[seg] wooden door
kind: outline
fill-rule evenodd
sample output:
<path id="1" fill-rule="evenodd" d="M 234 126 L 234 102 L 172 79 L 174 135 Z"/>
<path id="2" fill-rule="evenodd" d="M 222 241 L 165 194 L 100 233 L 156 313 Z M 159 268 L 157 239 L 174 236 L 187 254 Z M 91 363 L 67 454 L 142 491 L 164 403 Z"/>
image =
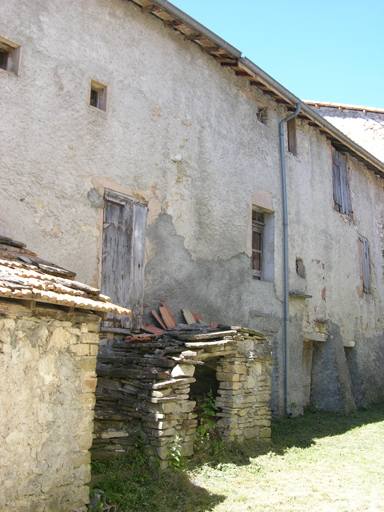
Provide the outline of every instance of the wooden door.
<path id="1" fill-rule="evenodd" d="M 101 289 L 103 294 L 110 296 L 112 302 L 129 309 L 133 312 L 131 317 L 109 314 L 107 319 L 103 323 L 103 327 L 114 328 L 137 329 L 142 322 L 143 305 L 144 267 L 146 231 L 147 205 L 143 202 L 106 189 L 104 199 L 104 214 L 102 260 L 102 274 Z"/>

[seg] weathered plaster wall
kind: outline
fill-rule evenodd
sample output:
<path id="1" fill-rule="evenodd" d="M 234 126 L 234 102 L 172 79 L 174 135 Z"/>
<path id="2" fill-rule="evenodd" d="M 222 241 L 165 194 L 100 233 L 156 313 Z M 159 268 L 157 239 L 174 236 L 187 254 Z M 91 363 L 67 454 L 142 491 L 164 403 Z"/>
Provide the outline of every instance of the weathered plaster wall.
<path id="1" fill-rule="evenodd" d="M 384 161 L 384 113 L 380 113 L 360 110 L 356 110 L 343 108 L 342 110 L 334 107 L 311 107 L 318 113 L 357 143 L 382 161 Z"/>
<path id="2" fill-rule="evenodd" d="M 273 101 L 269 100 L 271 106 L 269 127 L 257 121 L 258 99 L 264 104 L 267 100 L 244 80 L 240 80 L 178 34 L 165 28 L 160 21 L 141 13 L 139 8 L 126 1 L 89 0 L 81 4 L 72 3 L 71 8 L 55 0 L 44 0 L 25 10 L 22 2 L 14 1 L 4 7 L 4 22 L 0 32 L 21 43 L 23 52 L 19 78 L 3 72 L 6 111 L 3 120 L 4 142 L 8 149 L 5 167 L 14 180 L 16 193 L 5 197 L 1 229 L 9 232 L 11 218 L 5 213 L 19 211 L 19 219 L 13 226 L 24 240 L 33 232 L 35 247 L 48 256 L 55 254 L 55 261 L 77 269 L 79 279 L 94 283 L 98 268 L 96 253 L 100 235 L 96 221 L 97 210 L 87 197 L 97 178 L 109 177 L 119 186 L 144 195 L 149 190 L 157 197 L 164 212 L 171 215 L 177 234 L 183 236 L 185 247 L 194 259 L 228 259 L 245 250 L 246 234 L 243 228 L 248 216 L 248 202 L 255 186 L 271 192 L 278 209 L 280 180 L 276 173 L 265 173 L 264 168 L 279 167 L 278 142 L 275 135 L 278 118 Z M 107 114 L 88 106 L 89 77 L 110 85 Z M 20 123 L 11 123 L 19 115 Z"/>
<path id="3" fill-rule="evenodd" d="M 275 210 L 275 241 L 281 240 L 278 120 L 285 114 L 273 101 L 201 52 L 198 48 L 129 2 L 89 0 L 84 4 L 71 3 L 71 9 L 56 0 L 44 0 L 26 8 L 16 0 L 4 6 L 4 25 L 0 27 L 1 33 L 22 45 L 23 51 L 19 77 L 2 72 L 5 111 L 1 122 L 5 145 L 8 149 L 3 168 L 0 225 L 2 232 L 27 241 L 29 246 L 62 265 L 76 270 L 79 279 L 91 284 L 99 282 L 103 186 L 149 200 L 145 303 L 147 312 L 164 299 L 176 310 L 183 306 L 198 310 L 208 319 L 270 330 L 272 322 L 274 334 L 280 329 L 282 283 L 281 279 L 282 257 L 281 247 L 276 242 L 274 283 L 259 282 L 251 279 L 249 237 L 250 207 L 255 188 L 268 194 L 268 207 Z M 90 77 L 110 85 L 108 113 L 98 111 L 88 105 Z M 257 120 L 258 107 L 270 106 L 267 126 Z M 10 180 L 14 184 L 8 193 Z M 17 117 L 21 123 L 11 122 Z"/>
<path id="4" fill-rule="evenodd" d="M 145 278 L 145 315 L 165 299 L 173 312 L 183 307 L 199 312 L 208 320 L 245 325 L 266 334 L 273 342 L 276 364 L 273 376 L 273 408 L 282 411 L 284 354 L 282 339 L 283 284 L 281 190 L 278 122 L 287 114 L 273 100 L 217 62 L 161 22 L 125 0 L 93 0 L 65 3 L 54 0 L 42 0 L 27 4 L 19 0 L 12 0 L 1 7 L 0 34 L 23 46 L 19 77 L 0 70 L 1 99 L 0 131 L 4 147 L 0 187 L 0 230 L 7 235 L 25 240 L 47 258 L 76 271 L 79 279 L 96 286 L 100 277 L 103 189 L 108 187 L 149 201 Z M 382 323 L 384 224 L 382 182 L 354 160 L 349 158 L 354 219 L 350 221 L 333 209 L 331 149 L 329 141 L 315 129 L 298 120 L 298 156 L 287 154 L 290 252 L 290 289 L 311 294 L 312 298 L 292 299 L 290 400 L 298 405 L 296 412 L 302 411 L 302 353 L 303 332 L 315 333 L 322 321 L 332 321 L 339 329 L 343 342 L 356 342 L 356 363 L 368 398 L 381 393 L 370 358 L 370 339 L 380 347 L 382 342 Z M 273 282 L 258 281 L 251 278 L 249 237 L 252 202 L 259 196 L 273 212 Z M 357 239 L 358 232 L 370 240 L 373 294 L 362 294 Z M 88 106 L 90 78 L 109 85 L 107 113 Z M 268 106 L 268 125 L 257 121 L 257 108 Z M 296 275 L 296 257 L 304 261 L 307 278 Z"/>
<path id="5" fill-rule="evenodd" d="M 377 347 L 384 344 L 382 311 L 384 295 L 382 239 L 380 230 L 384 199 L 383 182 L 352 157 L 348 157 L 353 215 L 353 220 L 334 210 L 331 151 L 329 142 L 315 131 L 302 123 L 298 123 L 298 156 L 287 155 L 290 229 L 290 290 L 308 294 L 311 298 L 290 298 L 292 322 L 291 349 L 298 357 L 291 361 L 292 379 L 299 381 L 303 375 L 299 354 L 303 336 L 314 340 L 313 379 L 313 399 L 321 406 L 338 409 L 338 395 L 332 391 L 331 379 L 326 376 L 333 366 L 332 376 L 343 389 L 343 410 L 350 410 L 351 402 L 345 389 L 352 384 L 345 384 L 351 377 L 357 403 L 361 405 L 363 395 L 366 401 L 377 399 L 384 393 L 383 381 L 373 358 L 373 353 L 383 364 L 383 357 Z M 370 249 L 372 293 L 368 294 L 362 291 L 362 272 L 359 252 L 358 233 L 369 239 Z M 302 258 L 307 276 L 303 278 L 295 274 L 296 258 Z M 301 403 L 299 385 L 296 391 L 293 383 L 292 402 Z M 337 337 L 340 346 L 350 347 L 340 351 L 329 347 L 335 345 Z M 328 342 L 319 341 L 328 324 Z M 319 398 L 321 394 L 327 395 L 327 402 Z"/>
<path id="6" fill-rule="evenodd" d="M 0 424 L 1 458 L 0 480 L 1 484 L 0 509 L 12 512 L 46 512 L 50 511 L 79 512 L 87 510 L 86 505 L 89 501 L 90 461 L 89 449 L 92 444 L 92 439 L 96 381 L 95 371 L 98 340 L 96 315 L 74 315 L 70 322 L 54 318 L 68 315 L 57 310 L 39 310 L 39 317 L 26 308 L 9 302 L 1 301 L 0 310 Z"/>

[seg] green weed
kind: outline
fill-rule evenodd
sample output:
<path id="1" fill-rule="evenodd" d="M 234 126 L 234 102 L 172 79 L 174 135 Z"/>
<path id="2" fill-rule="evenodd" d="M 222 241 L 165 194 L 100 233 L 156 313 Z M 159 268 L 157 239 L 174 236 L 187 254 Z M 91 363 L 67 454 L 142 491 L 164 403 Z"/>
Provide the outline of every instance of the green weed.
<path id="1" fill-rule="evenodd" d="M 212 418 L 216 417 L 216 412 L 218 408 L 215 403 L 212 390 L 210 390 L 205 398 L 201 407 L 203 410 L 198 416 L 199 421 L 200 423 L 197 429 L 198 434 L 202 436 L 206 435 L 208 427 L 213 429 L 215 424 Z"/>

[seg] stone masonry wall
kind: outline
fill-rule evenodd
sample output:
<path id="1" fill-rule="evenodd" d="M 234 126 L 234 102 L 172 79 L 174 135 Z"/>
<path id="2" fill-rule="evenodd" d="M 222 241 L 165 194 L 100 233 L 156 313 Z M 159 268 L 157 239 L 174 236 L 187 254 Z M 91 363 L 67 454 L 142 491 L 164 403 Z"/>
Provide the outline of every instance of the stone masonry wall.
<path id="1" fill-rule="evenodd" d="M 271 375 L 274 361 L 271 355 L 271 345 L 265 337 L 253 331 L 237 328 L 221 331 L 215 331 L 189 326 L 190 331 L 176 328 L 167 330 L 165 334 L 148 342 L 128 342 L 112 340 L 100 351 L 97 364 L 98 386 L 96 392 L 95 425 L 93 448 L 93 458 L 98 459 L 111 458 L 122 455 L 136 444 L 139 436 L 146 452 L 159 458 L 160 466 L 166 469 L 171 447 L 178 441 L 182 456 L 193 455 L 198 417 L 192 385 L 196 382 L 195 369 L 206 364 L 217 369 L 215 373 L 218 385 L 216 404 L 218 408 L 216 428 L 225 442 L 242 441 L 253 438 L 267 439 L 271 436 L 270 419 Z"/>
<path id="2" fill-rule="evenodd" d="M 0 301 L 0 441 L 1 445 L 0 494 L 0 509 L 12 512 L 83 512 L 89 500 L 90 462 L 90 449 L 92 441 L 96 380 L 95 368 L 98 349 L 98 316 L 90 313 L 71 315 L 57 308 L 37 308 L 34 312 L 11 301 Z"/>

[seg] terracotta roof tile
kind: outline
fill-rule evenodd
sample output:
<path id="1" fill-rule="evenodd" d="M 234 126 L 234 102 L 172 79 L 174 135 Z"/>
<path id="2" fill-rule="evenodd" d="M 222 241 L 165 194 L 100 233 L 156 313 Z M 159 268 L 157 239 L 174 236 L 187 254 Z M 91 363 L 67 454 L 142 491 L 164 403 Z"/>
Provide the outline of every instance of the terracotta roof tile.
<path id="1" fill-rule="evenodd" d="M 115 313 L 121 315 L 132 315 L 130 310 L 111 303 L 109 297 L 101 294 L 100 290 L 74 280 L 76 274 L 40 258 L 26 249 L 24 244 L 0 235 L 0 298 L 5 298 L 29 300 L 95 311 Z"/>

